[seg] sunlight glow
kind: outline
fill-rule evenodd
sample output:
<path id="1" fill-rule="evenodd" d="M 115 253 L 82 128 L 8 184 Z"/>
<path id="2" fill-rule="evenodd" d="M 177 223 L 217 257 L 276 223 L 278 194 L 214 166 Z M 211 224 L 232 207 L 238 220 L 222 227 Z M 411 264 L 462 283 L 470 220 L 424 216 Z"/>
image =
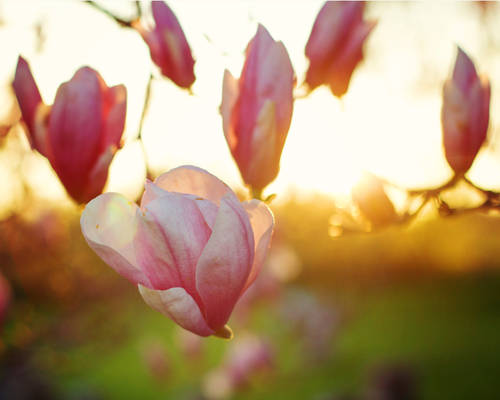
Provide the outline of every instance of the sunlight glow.
<path id="1" fill-rule="evenodd" d="M 280 174 L 265 193 L 284 193 L 289 190 L 314 191 L 343 196 L 348 194 L 364 169 L 407 187 L 434 186 L 446 181 L 452 174 L 443 157 L 440 120 L 441 88 L 454 60 L 455 43 L 465 46 L 472 57 L 477 59 L 480 71 L 490 76 L 491 81 L 500 80 L 500 55 L 488 52 L 479 45 L 480 20 L 469 18 L 468 5 L 444 3 L 422 6 L 417 3 L 369 3 L 366 10 L 370 18 L 379 18 L 379 23 L 367 43 L 364 61 L 354 73 L 349 90 L 342 100 L 335 99 L 326 88 L 319 88 L 308 97 L 296 100 L 292 124 L 283 153 Z M 299 86 L 308 65 L 303 53 L 314 19 L 323 1 L 287 2 L 287 23 L 283 22 L 281 2 L 216 1 L 212 2 L 170 0 L 170 5 L 181 21 L 197 61 L 195 71 L 197 78 L 191 95 L 160 76 L 156 68 L 151 105 L 144 124 L 143 135 L 149 165 L 157 174 L 181 164 L 195 164 L 211 171 L 234 187 L 241 187 L 241 181 L 224 139 L 219 112 L 224 67 L 239 77 L 246 45 L 255 32 L 257 22 L 262 22 L 275 38 L 284 42 L 290 54 Z M 51 103 L 58 85 L 71 77 L 78 67 L 88 64 L 98 70 L 109 85 L 124 83 L 128 91 L 128 111 L 125 138 L 126 145 L 113 162 L 107 189 L 123 192 L 132 199 L 140 193 L 145 173 L 135 138 L 144 99 L 144 92 L 151 64 L 147 47 L 136 32 L 121 28 L 109 18 L 81 2 L 36 1 L 8 2 L 3 3 L 4 26 L 0 30 L 0 38 L 17 37 L 16 41 L 2 40 L 5 63 L 0 68 L 0 76 L 5 83 L 11 79 L 18 53 L 24 54 L 31 64 L 45 101 Z M 482 152 L 469 174 L 485 185 L 500 186 L 500 179 L 491 172 L 498 163 L 498 151 Z M 42 22 L 45 39 L 41 53 L 36 52 L 34 26 Z M 104 6 L 130 13 L 130 3 L 101 2 Z M 493 96 L 490 136 L 496 132 L 495 96 Z M 42 177 L 37 174 L 33 182 L 53 180 L 58 185 L 55 176 Z M 56 197 L 65 191 L 48 186 Z M 35 173 L 31 167 L 26 167 L 26 174 Z M 426 30 L 420 28 L 425 19 Z M 400 28 L 404 19 L 405 29 Z"/>

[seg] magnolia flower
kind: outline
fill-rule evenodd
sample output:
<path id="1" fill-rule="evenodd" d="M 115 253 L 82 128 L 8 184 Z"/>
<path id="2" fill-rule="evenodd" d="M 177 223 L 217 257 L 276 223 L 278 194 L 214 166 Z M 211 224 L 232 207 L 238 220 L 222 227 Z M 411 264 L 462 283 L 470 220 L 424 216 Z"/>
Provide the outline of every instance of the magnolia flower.
<path id="1" fill-rule="evenodd" d="M 69 82 L 63 83 L 58 90 L 52 107 L 44 104 L 27 62 L 23 58 L 19 57 L 13 86 L 27 130 L 28 139 L 33 149 L 47 157 L 69 195 L 77 202 L 84 203 L 101 193 L 107 178 L 109 166 L 116 151 L 119 147 L 124 127 L 126 110 L 126 88 L 122 85 L 108 88 L 98 72 L 88 67 L 80 68 Z"/>
<path id="2" fill-rule="evenodd" d="M 249 44 L 246 51 L 246 58 L 240 78 L 236 80 L 227 69 L 224 75 L 222 103 L 220 109 L 223 121 L 223 128 L 227 142 L 245 183 L 257 190 L 261 190 L 276 178 L 278 173 L 281 154 L 291 122 L 293 103 L 294 72 L 287 52 L 283 44 L 274 40 L 263 26 L 259 25 L 256 35 Z"/>
<path id="3" fill-rule="evenodd" d="M 235 303 L 255 279 L 261 267 L 270 242 L 273 226 L 273 216 L 265 204 L 257 200 L 240 203 L 233 191 L 216 177 L 201 169 L 191 166 L 183 166 L 162 174 L 154 183 L 148 181 L 139 207 L 118 194 L 106 193 L 89 202 L 81 217 L 82 232 L 91 248 L 108 264 L 120 274 L 139 286 L 139 293 L 150 306 L 169 317 L 180 326 L 201 336 L 231 337 L 231 331 L 226 325 Z"/>
<path id="4" fill-rule="evenodd" d="M 376 21 L 363 21 L 364 2 L 352 1 L 327 1 L 320 11 L 315 21 L 304 52 L 310 62 L 305 81 L 311 91 L 323 84 L 329 85 L 333 94 L 338 97 L 343 96 L 347 91 L 352 74 L 357 65 L 363 58 L 363 45 L 367 37 L 376 24 Z"/>
<path id="5" fill-rule="evenodd" d="M 446 158 L 449 164 L 456 174 L 463 174 L 470 168 L 479 150 L 486 138 L 489 121 L 490 85 L 487 77 L 479 77 L 471 60 L 462 49 L 458 48 L 458 52 L 452 76 L 445 82 L 443 90 L 443 101 L 441 117 L 443 132 L 443 140 Z"/>
<path id="6" fill-rule="evenodd" d="M 190 88 L 195 80 L 194 69 L 194 62 L 189 45 L 182 29 L 176 17 L 170 8 L 163 1 L 153 1 L 151 5 L 155 26 L 153 29 L 147 29 L 139 24 L 134 24 L 134 26 L 142 36 L 149 48 L 152 60 L 161 70 L 162 74 L 172 80 L 174 83 L 183 88 Z"/>

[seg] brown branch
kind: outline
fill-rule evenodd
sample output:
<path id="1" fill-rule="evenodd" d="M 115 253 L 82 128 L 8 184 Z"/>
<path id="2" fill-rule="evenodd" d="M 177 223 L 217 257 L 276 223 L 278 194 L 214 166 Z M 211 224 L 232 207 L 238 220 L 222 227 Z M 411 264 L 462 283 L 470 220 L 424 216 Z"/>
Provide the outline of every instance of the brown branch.
<path id="1" fill-rule="evenodd" d="M 110 11 L 104 8 L 94 1 L 90 0 L 86 0 L 85 2 L 89 5 L 103 13 L 112 19 L 121 26 L 124 27 L 131 28 L 133 27 L 133 23 L 139 19 L 141 15 L 141 12 L 140 5 L 138 5 L 136 1 L 136 7 L 138 11 L 138 16 L 134 19 L 129 21 L 121 18 L 115 15 Z"/>

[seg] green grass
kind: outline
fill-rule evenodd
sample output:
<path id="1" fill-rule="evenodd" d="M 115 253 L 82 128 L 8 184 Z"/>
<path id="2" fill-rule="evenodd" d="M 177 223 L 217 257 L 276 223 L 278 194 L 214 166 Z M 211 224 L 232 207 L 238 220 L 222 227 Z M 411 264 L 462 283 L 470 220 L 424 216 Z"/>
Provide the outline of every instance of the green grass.
<path id="1" fill-rule="evenodd" d="M 485 274 L 458 278 L 438 279 L 360 290 L 343 289 L 333 297 L 346 307 L 346 317 L 331 347 L 332 355 L 325 363 L 315 363 L 305 360 L 295 336 L 270 307 L 259 307 L 250 324 L 253 330 L 268 337 L 275 346 L 278 358 L 276 369 L 266 378 L 258 380 L 251 388 L 238 394 L 237 399 L 320 399 L 328 394 L 361 393 L 369 380 L 371 372 L 376 366 L 391 363 L 403 363 L 413 368 L 418 379 L 420 399 L 494 399 L 497 395 L 496 385 L 500 374 L 500 276 Z M 47 352 L 54 352 L 56 361 L 46 365 L 64 393 L 90 389 L 110 399 L 136 398 L 145 399 L 171 398 L 175 399 L 192 398 L 200 389 L 200 377 L 216 366 L 223 356 L 227 342 L 212 338 L 206 340 L 204 358 L 188 363 L 177 348 L 171 322 L 148 308 L 138 299 L 126 304 L 119 313 L 107 315 L 105 303 L 98 312 L 105 317 L 92 328 L 97 331 L 95 339 L 82 345 L 62 348 L 56 344 L 47 345 Z M 170 378 L 161 381 L 153 378 L 147 369 L 141 356 L 141 350 L 147 341 L 160 341 L 164 346 L 171 364 Z M 108 335 L 119 339 L 105 342 Z M 121 337 L 116 331 L 124 330 L 126 334 Z M 51 358 L 44 355 L 42 361 Z"/>

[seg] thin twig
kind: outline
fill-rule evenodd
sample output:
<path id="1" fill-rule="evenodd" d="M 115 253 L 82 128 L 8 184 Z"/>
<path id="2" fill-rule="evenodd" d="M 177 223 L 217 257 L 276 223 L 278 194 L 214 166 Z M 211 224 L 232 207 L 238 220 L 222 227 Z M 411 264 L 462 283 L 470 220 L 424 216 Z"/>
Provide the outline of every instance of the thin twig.
<path id="1" fill-rule="evenodd" d="M 138 19 L 142 16 L 142 12 L 141 3 L 140 1 L 135 1 L 137 16 Z"/>
<path id="2" fill-rule="evenodd" d="M 145 95 L 143 107 L 139 123 L 137 136 L 137 140 L 140 142 L 144 157 L 144 161 L 146 166 L 146 174 L 148 179 L 153 180 L 153 174 L 150 168 L 148 163 L 148 159 L 143 138 L 142 135 L 145 118 L 149 108 L 153 78 L 153 74 L 150 73 L 145 91 Z"/>
<path id="3" fill-rule="evenodd" d="M 121 18 L 115 15 L 110 11 L 104 8 L 94 1 L 90 0 L 86 0 L 85 2 L 89 5 L 93 7 L 103 13 L 117 22 L 120 26 L 125 27 L 132 28 L 133 24 L 140 16 L 139 14 L 138 17 L 133 20 L 129 21 Z"/>
<path id="4" fill-rule="evenodd" d="M 151 93 L 152 83 L 154 78 L 152 73 L 150 73 L 147 84 L 145 92 L 145 95 L 143 107 L 139 123 L 137 138 L 138 140 L 142 140 L 142 133 L 144 121 L 149 108 Z"/>

